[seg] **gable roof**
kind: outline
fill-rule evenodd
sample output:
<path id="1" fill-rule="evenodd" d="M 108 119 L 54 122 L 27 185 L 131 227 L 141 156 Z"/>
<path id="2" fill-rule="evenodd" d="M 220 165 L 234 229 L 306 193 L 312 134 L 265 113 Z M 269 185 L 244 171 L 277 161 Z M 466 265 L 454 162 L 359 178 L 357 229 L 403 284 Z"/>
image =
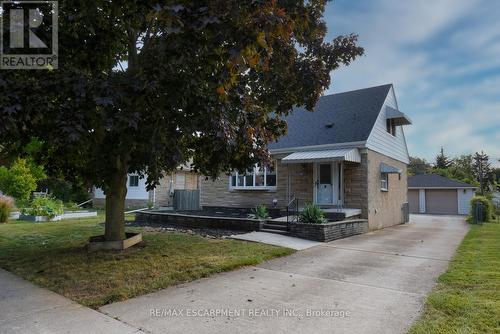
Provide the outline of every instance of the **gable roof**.
<path id="1" fill-rule="evenodd" d="M 411 188 L 477 188 L 476 186 L 466 183 L 458 181 L 453 180 L 439 175 L 431 174 L 421 174 L 417 175 L 408 177 L 408 187 Z"/>
<path id="2" fill-rule="evenodd" d="M 314 112 L 310 112 L 303 108 L 295 108 L 285 119 L 288 125 L 288 133 L 284 136 L 280 137 L 277 142 L 269 144 L 269 150 L 331 144 L 338 144 L 354 142 L 363 142 L 367 140 L 389 92 L 393 84 L 379 86 L 329 95 L 321 97 L 315 107 Z"/>

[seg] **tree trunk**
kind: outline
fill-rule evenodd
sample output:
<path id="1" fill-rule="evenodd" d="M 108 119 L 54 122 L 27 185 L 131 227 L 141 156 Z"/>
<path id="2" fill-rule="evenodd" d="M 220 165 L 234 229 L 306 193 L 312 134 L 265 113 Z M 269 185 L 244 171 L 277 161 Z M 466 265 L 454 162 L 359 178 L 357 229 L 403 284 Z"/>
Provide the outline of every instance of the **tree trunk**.
<path id="1" fill-rule="evenodd" d="M 127 191 L 126 181 L 127 183 L 127 170 L 125 169 L 118 172 L 110 183 L 112 183 L 107 187 L 106 196 L 106 210 L 105 233 L 105 241 L 119 241 L 125 239 L 125 199 Z"/>

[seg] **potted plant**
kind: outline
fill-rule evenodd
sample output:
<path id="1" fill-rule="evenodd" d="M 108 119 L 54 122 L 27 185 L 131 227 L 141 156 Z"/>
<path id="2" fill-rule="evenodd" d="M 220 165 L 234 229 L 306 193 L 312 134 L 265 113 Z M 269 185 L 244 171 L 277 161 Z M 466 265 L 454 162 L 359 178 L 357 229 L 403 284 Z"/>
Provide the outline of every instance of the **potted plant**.
<path id="1" fill-rule="evenodd" d="M 299 217 L 299 222 L 301 223 L 314 224 L 323 224 L 328 222 L 325 217 L 323 212 L 318 206 L 308 203 L 304 208 L 302 212 L 300 212 Z"/>
<path id="2" fill-rule="evenodd" d="M 259 205 L 254 208 L 254 212 L 253 213 L 255 218 L 259 220 L 261 226 L 260 226 L 262 229 L 262 226 L 269 217 L 269 214 L 267 209 L 266 206 L 262 205 Z"/>

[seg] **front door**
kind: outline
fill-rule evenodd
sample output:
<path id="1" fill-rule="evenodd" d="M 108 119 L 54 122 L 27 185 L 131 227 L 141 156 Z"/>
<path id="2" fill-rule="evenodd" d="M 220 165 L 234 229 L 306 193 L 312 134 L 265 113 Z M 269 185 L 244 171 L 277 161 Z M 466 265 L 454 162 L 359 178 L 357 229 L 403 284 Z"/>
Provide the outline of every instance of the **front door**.
<path id="1" fill-rule="evenodd" d="M 316 181 L 317 191 L 317 204 L 333 204 L 333 178 L 332 163 L 320 163 L 318 167 L 318 180 Z"/>

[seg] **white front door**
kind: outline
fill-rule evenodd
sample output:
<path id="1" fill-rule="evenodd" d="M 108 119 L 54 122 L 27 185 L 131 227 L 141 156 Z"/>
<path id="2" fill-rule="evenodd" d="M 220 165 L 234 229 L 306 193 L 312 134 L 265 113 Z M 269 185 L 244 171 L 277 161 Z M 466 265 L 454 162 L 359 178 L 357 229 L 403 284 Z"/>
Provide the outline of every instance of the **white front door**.
<path id="1" fill-rule="evenodd" d="M 334 185 L 333 178 L 334 180 L 333 173 L 332 163 L 319 163 L 317 169 L 317 179 L 316 183 L 317 191 L 317 204 L 333 204 L 333 189 L 334 191 L 333 183 Z"/>

